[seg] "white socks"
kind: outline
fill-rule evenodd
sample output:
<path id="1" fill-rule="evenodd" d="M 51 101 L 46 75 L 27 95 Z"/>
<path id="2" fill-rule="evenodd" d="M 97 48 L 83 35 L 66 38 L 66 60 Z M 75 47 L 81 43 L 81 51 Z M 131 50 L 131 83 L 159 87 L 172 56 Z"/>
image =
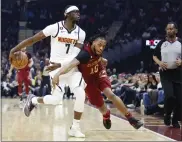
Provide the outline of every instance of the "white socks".
<path id="1" fill-rule="evenodd" d="M 80 126 L 80 120 L 73 119 L 73 124 L 71 125 L 75 128 L 81 127 Z"/>
<path id="2" fill-rule="evenodd" d="M 39 104 L 37 100 L 38 97 L 33 97 L 32 100 L 32 104 L 35 105 Z"/>

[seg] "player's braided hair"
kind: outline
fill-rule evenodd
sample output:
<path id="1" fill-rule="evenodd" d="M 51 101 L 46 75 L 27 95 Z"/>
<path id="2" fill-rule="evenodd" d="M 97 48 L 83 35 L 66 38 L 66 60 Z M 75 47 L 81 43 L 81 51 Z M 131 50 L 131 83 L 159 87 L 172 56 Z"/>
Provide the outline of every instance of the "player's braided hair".
<path id="1" fill-rule="evenodd" d="M 88 41 L 89 44 L 92 44 L 93 41 L 99 38 L 100 39 L 106 40 L 105 35 L 105 33 L 101 33 L 97 34 L 91 37 Z"/>

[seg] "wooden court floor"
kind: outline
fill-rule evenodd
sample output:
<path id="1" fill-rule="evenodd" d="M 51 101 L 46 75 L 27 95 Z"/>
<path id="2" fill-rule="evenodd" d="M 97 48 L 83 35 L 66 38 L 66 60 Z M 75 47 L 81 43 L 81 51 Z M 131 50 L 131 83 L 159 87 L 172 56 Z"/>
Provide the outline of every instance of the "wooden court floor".
<path id="1" fill-rule="evenodd" d="M 85 105 L 85 110 L 82 118 L 81 125 L 82 130 L 85 134 L 87 138 L 77 138 L 69 137 L 67 133 L 68 130 L 71 125 L 73 116 L 73 100 L 64 100 L 62 105 L 55 106 L 45 105 L 39 105 L 37 109 L 33 110 L 33 111 L 30 117 L 26 117 L 23 112 L 18 105 L 19 100 L 15 99 L 2 99 L 1 103 L 1 107 L 2 114 L 1 112 L 2 130 L 2 141 L 99 141 L 135 141 L 133 140 L 140 141 L 170 141 L 173 140 L 142 127 L 141 129 L 137 130 L 133 128 L 124 120 L 119 118 L 112 115 L 111 117 L 112 123 L 112 127 L 109 131 L 105 129 L 102 123 L 102 117 L 99 111 L 91 106 Z"/>

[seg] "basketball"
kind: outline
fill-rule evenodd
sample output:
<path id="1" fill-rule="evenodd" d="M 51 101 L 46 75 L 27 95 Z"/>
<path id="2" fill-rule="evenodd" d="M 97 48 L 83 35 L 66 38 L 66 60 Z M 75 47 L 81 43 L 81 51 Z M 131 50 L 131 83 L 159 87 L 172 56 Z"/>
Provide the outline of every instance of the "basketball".
<path id="1" fill-rule="evenodd" d="M 26 54 L 27 53 L 21 52 L 23 51 L 19 51 L 13 54 L 15 55 L 13 56 L 11 64 L 17 69 L 23 69 L 28 63 L 28 58 Z"/>

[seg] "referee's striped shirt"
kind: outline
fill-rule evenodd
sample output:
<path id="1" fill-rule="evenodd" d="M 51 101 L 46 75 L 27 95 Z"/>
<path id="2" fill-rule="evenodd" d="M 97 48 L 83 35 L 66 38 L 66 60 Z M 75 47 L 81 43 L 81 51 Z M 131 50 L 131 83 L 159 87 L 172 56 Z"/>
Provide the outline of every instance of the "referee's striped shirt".
<path id="1" fill-rule="evenodd" d="M 154 56 L 158 56 L 156 57 L 163 62 L 166 62 L 167 64 L 167 69 L 174 69 L 178 68 L 175 62 L 177 59 L 178 58 L 182 58 L 181 56 L 182 52 L 182 40 L 178 38 L 177 37 L 175 41 L 161 40 L 156 47 L 156 49 L 154 51 Z"/>

